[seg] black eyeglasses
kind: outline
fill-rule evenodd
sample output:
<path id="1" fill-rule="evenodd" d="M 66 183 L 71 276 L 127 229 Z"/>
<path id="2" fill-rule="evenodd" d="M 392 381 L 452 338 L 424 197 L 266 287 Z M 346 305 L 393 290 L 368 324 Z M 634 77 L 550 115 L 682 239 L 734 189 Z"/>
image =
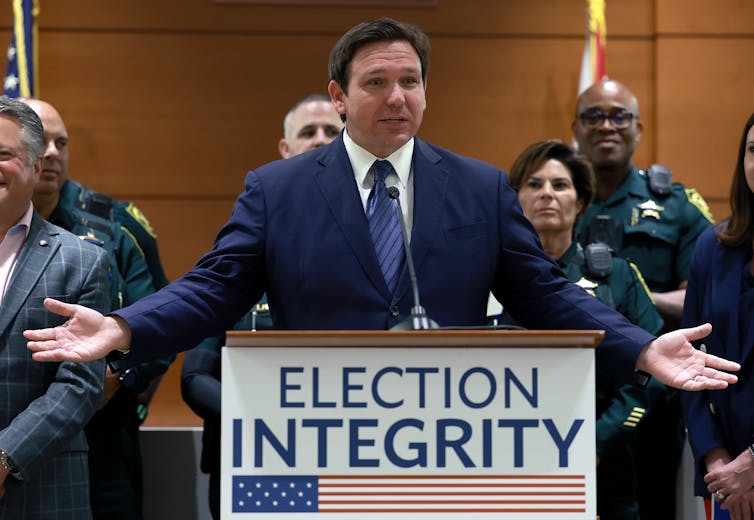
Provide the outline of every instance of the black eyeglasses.
<path id="1" fill-rule="evenodd" d="M 587 127 L 597 127 L 602 125 L 606 119 L 610 121 L 611 125 L 617 130 L 622 130 L 628 128 L 634 119 L 638 119 L 638 116 L 626 110 L 620 110 L 607 114 L 597 109 L 590 109 L 579 114 L 578 118 L 583 125 Z"/>

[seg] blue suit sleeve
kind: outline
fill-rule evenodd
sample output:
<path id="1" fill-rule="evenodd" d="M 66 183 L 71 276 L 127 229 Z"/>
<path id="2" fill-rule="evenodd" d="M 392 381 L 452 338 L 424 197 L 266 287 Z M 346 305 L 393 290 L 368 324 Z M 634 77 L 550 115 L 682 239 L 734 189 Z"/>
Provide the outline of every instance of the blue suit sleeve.
<path id="1" fill-rule="evenodd" d="M 154 357 L 192 348 L 203 338 L 221 335 L 263 295 L 264 288 L 265 203 L 263 189 L 252 171 L 247 177 L 245 191 L 236 199 L 230 219 L 219 232 L 212 249 L 198 261 L 194 268 L 181 278 L 154 294 L 140 300 L 133 305 L 115 312 L 127 322 L 131 330 L 132 346 L 129 363 L 143 361 Z"/>

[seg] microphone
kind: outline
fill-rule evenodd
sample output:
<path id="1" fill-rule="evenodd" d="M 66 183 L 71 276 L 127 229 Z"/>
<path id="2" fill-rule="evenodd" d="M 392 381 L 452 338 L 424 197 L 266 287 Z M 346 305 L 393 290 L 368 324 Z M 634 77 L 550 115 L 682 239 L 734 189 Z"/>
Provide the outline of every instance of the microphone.
<path id="1" fill-rule="evenodd" d="M 392 327 L 390 330 L 426 330 L 439 328 L 438 324 L 427 316 L 425 309 L 421 306 L 420 301 L 419 292 L 408 235 L 399 198 L 400 192 L 394 185 L 387 188 L 387 195 L 396 202 L 401 224 L 401 230 L 405 255 L 408 268 L 413 295 L 414 305 L 411 310 L 411 316 L 405 320 Z"/>

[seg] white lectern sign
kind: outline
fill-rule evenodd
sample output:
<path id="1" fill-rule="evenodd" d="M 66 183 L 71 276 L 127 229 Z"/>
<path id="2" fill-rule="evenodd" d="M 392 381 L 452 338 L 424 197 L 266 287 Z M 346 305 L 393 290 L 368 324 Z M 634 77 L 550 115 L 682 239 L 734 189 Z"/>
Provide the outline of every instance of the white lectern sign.
<path id="1" fill-rule="evenodd" d="M 222 440 L 222 518 L 299 519 L 311 518 L 428 519 L 594 519 L 596 515 L 594 388 L 594 352 L 592 348 L 448 347 L 344 347 L 281 346 L 277 345 L 223 349 Z M 550 343 L 563 339 L 550 332 Z"/>

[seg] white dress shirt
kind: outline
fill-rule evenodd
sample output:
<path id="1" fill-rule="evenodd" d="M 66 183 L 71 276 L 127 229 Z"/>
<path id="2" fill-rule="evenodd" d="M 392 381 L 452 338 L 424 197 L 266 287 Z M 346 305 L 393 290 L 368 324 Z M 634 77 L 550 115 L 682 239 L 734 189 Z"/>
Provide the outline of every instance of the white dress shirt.
<path id="1" fill-rule="evenodd" d="M 386 179 L 386 187 L 395 186 L 399 190 L 401 207 L 409 238 L 411 234 L 413 219 L 413 172 L 412 163 L 414 144 L 413 137 L 406 144 L 384 159 L 390 162 L 394 170 Z M 368 198 L 374 183 L 374 177 L 370 169 L 374 161 L 381 159 L 360 146 L 351 139 L 346 130 L 344 130 L 343 137 L 345 146 L 355 177 L 365 212 Z"/>
<path id="2" fill-rule="evenodd" d="M 18 222 L 9 229 L 2 241 L 0 241 L 0 303 L 1 303 L 6 291 L 14 269 L 20 250 L 28 235 L 33 213 L 33 207 L 30 202 L 28 209 Z"/>

